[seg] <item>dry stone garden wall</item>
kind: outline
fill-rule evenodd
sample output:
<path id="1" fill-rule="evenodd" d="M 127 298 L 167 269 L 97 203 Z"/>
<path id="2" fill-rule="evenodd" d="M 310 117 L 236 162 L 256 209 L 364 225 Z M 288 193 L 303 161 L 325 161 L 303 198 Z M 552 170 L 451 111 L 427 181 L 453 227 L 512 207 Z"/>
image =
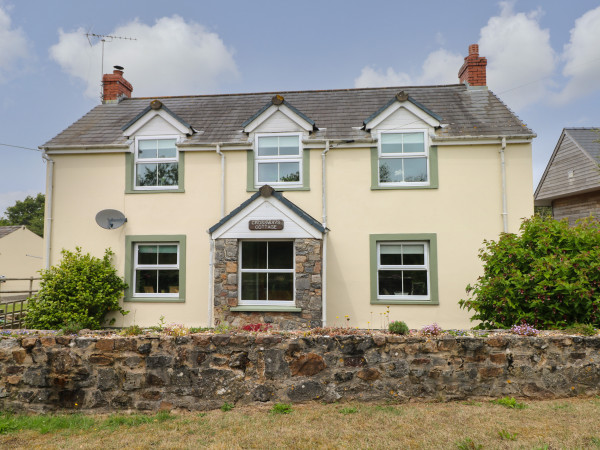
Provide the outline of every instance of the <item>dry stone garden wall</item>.
<path id="1" fill-rule="evenodd" d="M 600 337 L 524 337 L 499 335 L 482 338 L 448 336 L 439 338 L 405 337 L 390 335 L 342 336 L 250 335 L 197 334 L 183 337 L 37 336 L 1 339 L 0 344 L 0 407 L 5 410 L 42 412 L 56 410 L 108 411 L 113 410 L 155 411 L 161 409 L 204 410 L 218 408 L 225 402 L 240 404 L 256 404 L 264 402 L 355 401 L 434 401 L 511 396 L 537 399 L 600 394 Z"/>

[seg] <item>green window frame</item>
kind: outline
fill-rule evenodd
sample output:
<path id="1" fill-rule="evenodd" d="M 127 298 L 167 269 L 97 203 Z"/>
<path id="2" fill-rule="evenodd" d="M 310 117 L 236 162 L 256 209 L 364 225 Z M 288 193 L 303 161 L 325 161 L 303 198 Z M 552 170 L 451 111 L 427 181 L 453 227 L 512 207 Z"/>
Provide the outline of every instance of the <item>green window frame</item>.
<path id="1" fill-rule="evenodd" d="M 370 234 L 370 304 L 378 304 L 439 305 L 438 284 L 437 235 L 433 233 L 404 233 L 400 234 Z M 427 295 L 379 295 L 379 274 L 389 270 L 394 270 L 398 271 L 407 270 L 427 271 L 428 281 L 428 290 Z M 379 261 L 380 249 L 382 245 L 424 245 L 426 253 L 424 263 L 418 263 L 414 266 L 398 264 L 397 267 L 391 266 L 380 266 Z"/>
<path id="2" fill-rule="evenodd" d="M 126 161 L 125 162 L 126 174 L 125 193 L 134 194 L 174 193 L 184 192 L 184 163 L 185 159 L 184 154 L 181 150 L 176 149 L 176 156 L 167 158 L 157 157 L 153 159 L 148 159 L 148 163 L 157 165 L 177 163 L 177 185 L 171 186 L 155 186 L 151 187 L 143 186 L 137 186 L 136 181 L 136 170 L 139 165 L 144 164 L 144 160 L 137 157 L 140 142 L 156 141 L 171 140 L 176 140 L 177 136 L 147 136 L 149 137 L 136 138 L 134 145 L 134 152 L 125 154 Z"/>
<path id="3" fill-rule="evenodd" d="M 438 179 L 438 147 L 428 145 L 427 132 L 416 130 L 405 131 L 380 132 L 377 147 L 371 147 L 371 190 L 418 189 L 437 189 L 439 184 Z M 426 157 L 428 168 L 428 181 L 424 182 L 380 182 L 380 164 L 386 160 L 403 161 L 418 160 Z M 383 150 L 382 136 L 388 136 L 392 135 L 400 137 L 423 132 L 424 152 L 413 152 L 404 149 L 404 144 L 398 144 L 400 152 L 389 152 Z"/>
<path id="4" fill-rule="evenodd" d="M 258 191 L 259 187 L 265 184 L 270 185 L 279 191 L 297 191 L 310 190 L 310 155 L 309 150 L 302 148 L 302 133 L 279 133 L 277 134 L 256 134 L 254 141 L 254 150 L 247 151 L 247 192 L 253 192 Z M 260 164 L 270 164 L 278 167 L 287 163 L 299 163 L 299 181 L 289 182 L 260 182 L 258 179 L 258 168 Z M 270 139 L 298 136 L 299 155 L 285 155 L 277 145 L 277 153 L 270 156 L 263 155 L 259 157 L 258 153 L 259 139 Z"/>
<path id="5" fill-rule="evenodd" d="M 174 302 L 176 303 L 185 302 L 186 286 L 186 235 L 129 235 L 125 237 L 125 268 L 124 277 L 128 287 L 125 292 L 124 302 Z M 163 296 L 155 294 L 146 296 L 134 293 L 135 289 L 135 281 L 136 259 L 135 255 L 136 247 L 141 244 L 165 245 L 174 244 L 178 245 L 178 260 L 179 280 L 178 292 L 167 294 Z"/>

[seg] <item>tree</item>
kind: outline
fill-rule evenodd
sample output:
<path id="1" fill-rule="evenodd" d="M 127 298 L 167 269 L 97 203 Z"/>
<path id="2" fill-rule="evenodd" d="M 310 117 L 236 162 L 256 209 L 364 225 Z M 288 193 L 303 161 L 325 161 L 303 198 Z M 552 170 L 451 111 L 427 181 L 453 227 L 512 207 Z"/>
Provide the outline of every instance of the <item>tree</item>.
<path id="1" fill-rule="evenodd" d="M 59 264 L 43 271 L 40 289 L 37 295 L 28 299 L 28 311 L 25 319 L 28 327 L 36 329 L 59 329 L 66 326 L 76 326 L 82 328 L 98 329 L 103 326 L 106 315 L 112 310 L 124 314 L 128 313 L 120 307 L 119 302 L 127 285 L 118 275 L 111 261 L 112 251 L 107 249 L 102 259 L 94 257 L 89 254 L 82 254 L 80 247 L 74 252 L 62 250 L 63 257 Z"/>
<path id="2" fill-rule="evenodd" d="M 43 237 L 44 223 L 45 198 L 44 194 L 39 193 L 36 197 L 27 196 L 23 201 L 16 201 L 15 205 L 7 208 L 4 218 L 0 218 L 0 225 L 4 226 L 9 225 L 24 225 L 30 230 L 36 234 Z"/>
<path id="3" fill-rule="evenodd" d="M 535 216 L 522 222 L 519 234 L 503 233 L 497 241 L 485 241 L 479 256 L 484 263 L 484 272 L 474 286 L 467 286 L 468 299 L 459 301 L 460 307 L 476 311 L 470 320 L 481 320 L 480 328 L 505 328 L 525 322 L 538 328 L 559 328 L 571 326 L 577 323 L 600 326 L 600 223 L 592 217 L 578 221 L 575 227 L 569 227 L 568 220 L 557 221 L 549 217 Z"/>

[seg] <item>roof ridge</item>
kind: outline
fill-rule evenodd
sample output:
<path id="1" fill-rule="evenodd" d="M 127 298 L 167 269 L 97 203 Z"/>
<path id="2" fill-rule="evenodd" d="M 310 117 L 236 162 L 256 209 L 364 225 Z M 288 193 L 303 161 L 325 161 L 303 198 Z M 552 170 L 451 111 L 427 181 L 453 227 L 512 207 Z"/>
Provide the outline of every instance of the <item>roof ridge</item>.
<path id="1" fill-rule="evenodd" d="M 409 89 L 432 88 L 462 87 L 465 84 L 457 83 L 458 84 L 436 85 L 402 86 L 389 86 L 375 87 L 331 89 L 299 90 L 284 90 L 274 91 L 252 92 L 243 92 L 237 93 L 193 95 L 167 96 L 139 97 L 124 98 L 121 102 L 126 102 L 130 100 L 144 100 L 155 99 L 178 98 L 220 97 L 231 96 L 267 95 L 284 93 L 288 94 L 303 93 L 334 92 L 363 91 L 398 89 Z"/>

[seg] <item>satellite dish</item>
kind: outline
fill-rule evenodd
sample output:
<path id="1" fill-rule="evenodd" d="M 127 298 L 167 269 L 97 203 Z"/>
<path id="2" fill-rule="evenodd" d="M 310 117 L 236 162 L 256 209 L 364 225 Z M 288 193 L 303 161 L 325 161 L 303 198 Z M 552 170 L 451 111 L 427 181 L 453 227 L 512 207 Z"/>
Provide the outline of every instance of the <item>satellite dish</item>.
<path id="1" fill-rule="evenodd" d="M 123 213 L 117 210 L 110 209 L 106 209 L 97 213 L 95 219 L 97 224 L 101 227 L 105 229 L 114 229 L 118 228 L 124 224 L 127 220 Z"/>

